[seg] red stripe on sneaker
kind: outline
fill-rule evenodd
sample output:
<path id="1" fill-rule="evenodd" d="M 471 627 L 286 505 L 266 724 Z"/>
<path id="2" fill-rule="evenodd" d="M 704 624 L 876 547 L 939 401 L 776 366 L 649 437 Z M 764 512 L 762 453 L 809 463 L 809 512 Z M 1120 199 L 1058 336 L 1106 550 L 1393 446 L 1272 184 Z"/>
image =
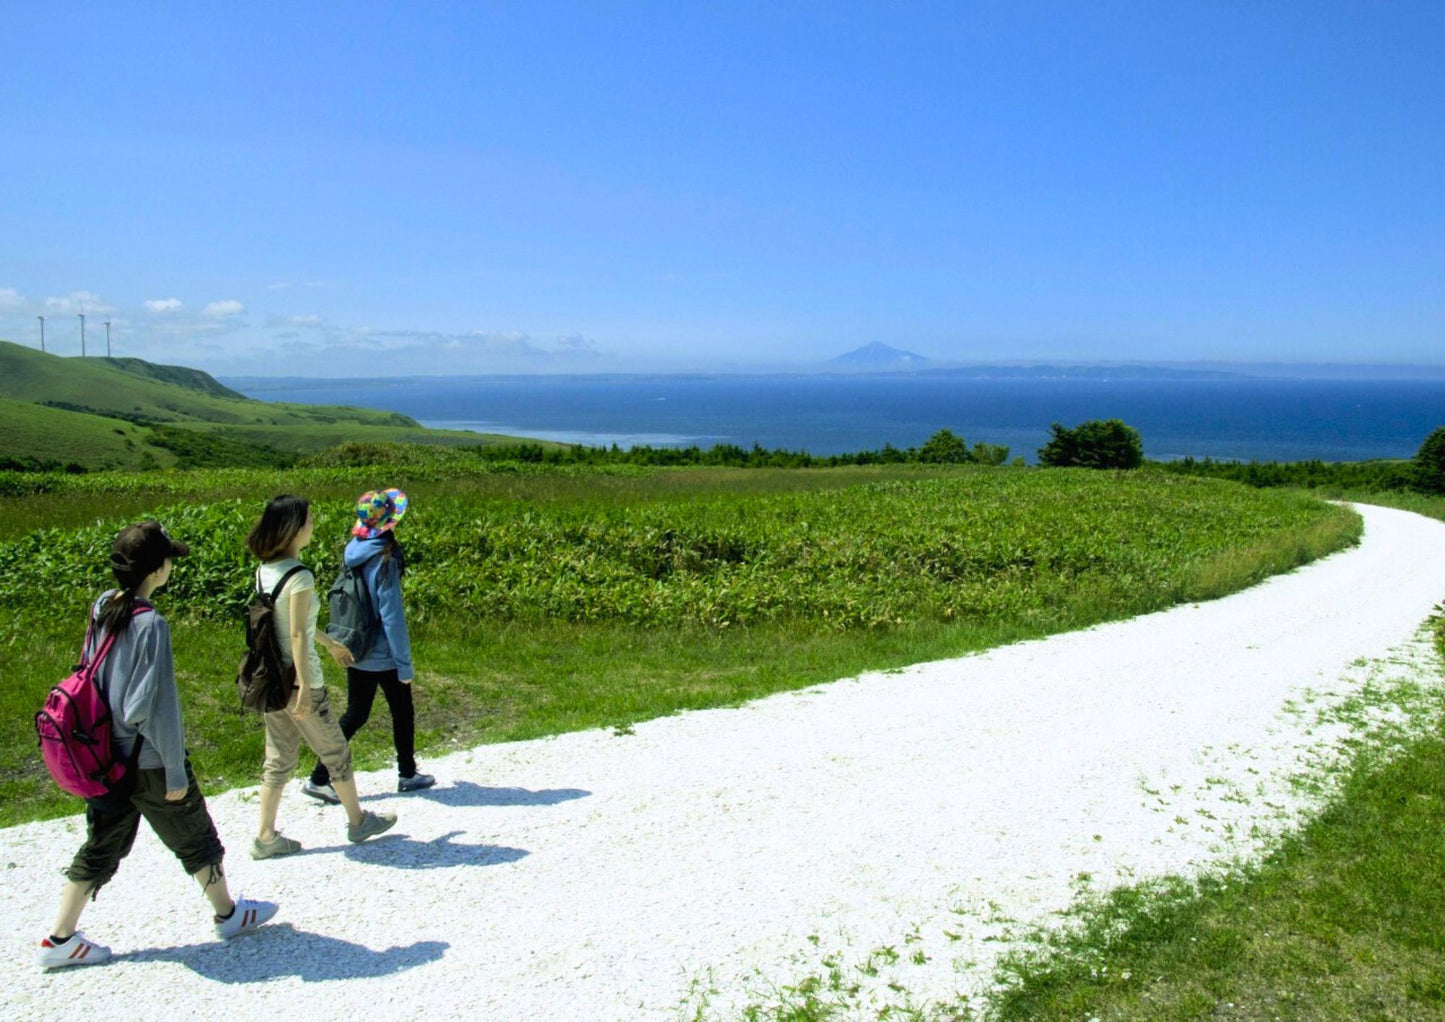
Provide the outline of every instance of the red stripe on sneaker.
<path id="1" fill-rule="evenodd" d="M 79 945 L 68 957 L 73 960 L 78 958 L 83 959 L 88 953 L 90 945 L 82 942 Z"/>

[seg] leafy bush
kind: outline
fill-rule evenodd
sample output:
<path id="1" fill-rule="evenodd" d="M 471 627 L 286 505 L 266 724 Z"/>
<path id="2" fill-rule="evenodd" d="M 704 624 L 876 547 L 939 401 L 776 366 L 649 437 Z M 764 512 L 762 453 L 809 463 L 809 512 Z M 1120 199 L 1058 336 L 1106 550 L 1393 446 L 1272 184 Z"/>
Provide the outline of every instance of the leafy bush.
<path id="1" fill-rule="evenodd" d="M 1039 464 L 1048 467 L 1080 467 L 1104 469 L 1131 469 L 1139 467 L 1143 461 L 1143 448 L 1140 436 L 1136 430 L 1117 419 L 1103 420 L 1088 420 L 1071 430 L 1058 423 L 1051 424 L 1051 438 L 1038 452 Z"/>
<path id="2" fill-rule="evenodd" d="M 944 427 L 933 433 L 918 451 L 918 461 L 925 463 L 964 463 L 970 461 L 970 455 L 963 439 Z"/>

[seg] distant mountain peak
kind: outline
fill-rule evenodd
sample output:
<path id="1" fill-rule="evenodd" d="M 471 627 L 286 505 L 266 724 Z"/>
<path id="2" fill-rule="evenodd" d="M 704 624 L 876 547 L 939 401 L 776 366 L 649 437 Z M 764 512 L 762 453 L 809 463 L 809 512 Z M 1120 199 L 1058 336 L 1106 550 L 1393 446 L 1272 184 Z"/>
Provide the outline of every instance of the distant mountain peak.
<path id="1" fill-rule="evenodd" d="M 921 367 L 929 363 L 929 359 L 915 353 L 895 348 L 885 343 L 875 341 L 829 360 L 828 364 L 861 368 L 898 368 Z"/>

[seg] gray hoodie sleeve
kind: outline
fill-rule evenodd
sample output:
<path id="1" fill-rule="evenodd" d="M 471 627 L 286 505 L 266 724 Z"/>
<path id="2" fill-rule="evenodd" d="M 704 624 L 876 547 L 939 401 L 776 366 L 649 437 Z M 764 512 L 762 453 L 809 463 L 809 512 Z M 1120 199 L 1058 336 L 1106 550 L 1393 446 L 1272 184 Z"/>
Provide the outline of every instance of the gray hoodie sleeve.
<path id="1" fill-rule="evenodd" d="M 140 732 L 148 744 L 161 758 L 166 774 L 167 790 L 176 790 L 188 787 L 185 765 L 184 729 L 174 669 L 168 623 L 157 614 L 148 614 L 149 621 L 139 630 L 134 671 L 123 700 L 122 713 L 126 724 Z"/>

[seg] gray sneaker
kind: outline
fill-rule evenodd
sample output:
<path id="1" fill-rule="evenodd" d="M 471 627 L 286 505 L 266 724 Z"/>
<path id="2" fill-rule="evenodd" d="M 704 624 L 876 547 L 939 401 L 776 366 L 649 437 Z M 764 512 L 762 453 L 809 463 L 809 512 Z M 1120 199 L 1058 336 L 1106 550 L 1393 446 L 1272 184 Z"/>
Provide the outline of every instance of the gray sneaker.
<path id="1" fill-rule="evenodd" d="M 437 779 L 432 775 L 418 772 L 409 777 L 399 777 L 397 791 L 403 793 L 426 789 L 435 785 Z"/>
<path id="2" fill-rule="evenodd" d="M 308 779 L 303 784 L 301 789 L 303 794 L 328 804 L 336 805 L 340 804 L 340 800 L 332 786 L 328 784 L 318 785 Z"/>
<path id="3" fill-rule="evenodd" d="M 285 836 L 277 830 L 270 841 L 264 842 L 258 838 L 254 839 L 250 854 L 253 859 L 260 860 L 278 856 L 292 854 L 301 850 L 302 846 L 299 841 Z"/>
<path id="4" fill-rule="evenodd" d="M 392 813 L 377 813 L 369 811 L 363 811 L 363 816 L 360 824 L 353 826 L 348 824 L 347 837 L 352 843 L 359 843 L 385 832 L 391 828 L 396 822 L 397 816 Z"/>

